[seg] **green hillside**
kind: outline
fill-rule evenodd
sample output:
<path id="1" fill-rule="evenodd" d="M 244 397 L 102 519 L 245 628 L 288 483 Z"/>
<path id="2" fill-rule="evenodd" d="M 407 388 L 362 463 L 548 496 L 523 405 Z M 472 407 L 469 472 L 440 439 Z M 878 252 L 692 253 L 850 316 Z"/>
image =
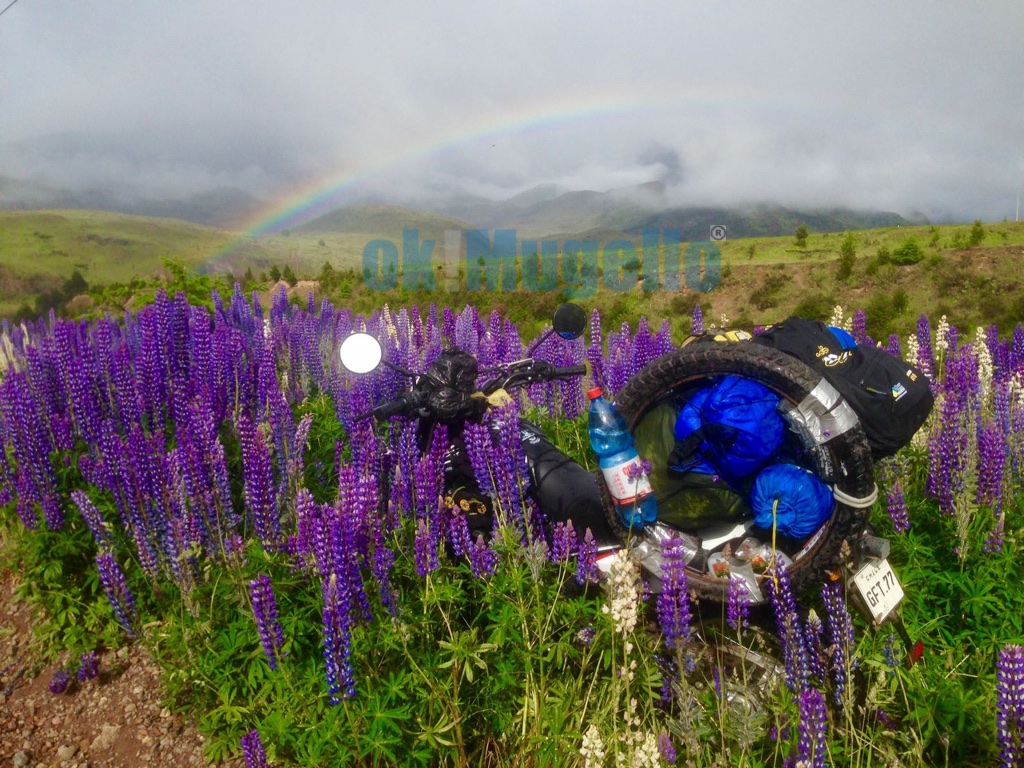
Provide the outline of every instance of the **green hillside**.
<path id="1" fill-rule="evenodd" d="M 484 311 L 494 308 L 526 324 L 542 322 L 557 303 L 567 297 L 601 309 L 607 328 L 645 316 L 653 323 L 669 318 L 678 337 L 688 330 L 692 307 L 699 302 L 709 323 L 727 321 L 736 325 L 767 324 L 793 313 L 823 317 L 837 304 L 869 310 L 870 331 L 878 339 L 891 332 L 908 333 L 921 312 L 947 316 L 962 327 L 995 321 L 1005 331 L 1024 317 L 1024 223 L 986 224 L 972 234 L 972 226 L 905 226 L 857 231 L 850 234 L 853 253 L 848 276 L 843 276 L 839 259 L 846 233 L 809 233 L 805 245 L 797 245 L 793 235 L 737 239 L 717 243 L 721 256 L 719 285 L 704 293 L 689 289 L 644 291 L 632 272 L 617 292 L 607 288 L 602 267 L 576 289 L 562 284 L 550 292 L 467 290 L 467 273 L 475 273 L 480 265 L 462 263 L 457 273 L 447 273 L 439 242 L 433 253 L 435 291 L 417 290 L 402 266 L 377 283 L 396 286 L 389 290 L 371 290 L 364 281 L 362 258 L 364 246 L 376 237 L 393 241 L 399 254 L 404 248 L 395 222 L 409 223 L 405 210 L 381 207 L 373 214 L 334 220 L 334 227 L 386 227 L 377 231 L 332 231 L 307 227 L 260 238 L 243 238 L 229 232 L 172 220 L 83 211 L 0 212 L 0 315 L 9 317 L 32 308 L 38 296 L 65 286 L 76 269 L 88 286 L 89 299 L 70 306 L 70 313 L 119 311 L 153 290 L 131 283 L 167 277 L 165 261 L 180 262 L 196 272 L 221 274 L 224 289 L 240 279 L 245 290 L 267 290 L 285 266 L 299 279 L 323 279 L 317 290 L 341 305 L 368 312 L 386 302 L 395 307 L 433 302 L 458 307 L 471 302 Z M 599 251 L 587 257 L 597 266 L 606 257 L 600 250 L 614 239 L 626 237 L 639 244 L 640 237 L 611 229 L 558 239 L 559 248 L 571 237 L 593 239 Z M 421 239 L 442 239 L 432 228 L 452 229 L 458 222 L 421 213 Z M 638 265 L 644 257 L 639 251 L 625 259 L 628 267 Z"/>

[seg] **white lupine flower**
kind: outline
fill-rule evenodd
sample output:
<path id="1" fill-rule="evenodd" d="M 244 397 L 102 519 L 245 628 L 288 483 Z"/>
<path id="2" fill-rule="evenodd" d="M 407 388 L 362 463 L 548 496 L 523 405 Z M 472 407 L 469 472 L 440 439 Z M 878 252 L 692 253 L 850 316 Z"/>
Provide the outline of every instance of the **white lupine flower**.
<path id="1" fill-rule="evenodd" d="M 948 348 L 948 336 L 949 326 L 946 315 L 942 315 L 937 325 L 934 342 L 935 352 L 937 357 L 945 352 Z"/>
<path id="2" fill-rule="evenodd" d="M 833 309 L 832 314 L 829 319 L 827 324 L 834 327 L 842 328 L 844 324 L 844 308 L 840 305 L 836 305 Z"/>
<path id="3" fill-rule="evenodd" d="M 398 336 L 397 328 L 389 307 L 386 303 L 381 310 L 381 318 L 384 326 L 390 339 L 397 342 Z"/>
<path id="4" fill-rule="evenodd" d="M 6 373 L 9 367 L 17 372 L 18 368 L 14 352 L 14 345 L 5 331 L 0 337 L 0 344 L 2 344 L 3 351 L 0 355 L 0 373 Z"/>
<path id="5" fill-rule="evenodd" d="M 981 389 L 981 395 L 983 402 L 989 394 L 994 373 L 992 357 L 987 342 L 985 329 L 979 325 L 976 329 L 974 347 L 978 361 L 978 368 L 979 382 Z"/>
<path id="6" fill-rule="evenodd" d="M 637 566 L 626 550 L 620 550 L 613 555 L 608 582 L 608 602 L 601 607 L 604 614 L 610 614 L 614 622 L 616 631 L 625 636 L 632 632 L 637 624 L 640 595 L 639 588 L 639 574 Z"/>
<path id="7" fill-rule="evenodd" d="M 585 768 L 598 768 L 603 765 L 605 754 L 605 747 L 599 731 L 596 725 L 592 724 L 584 731 L 580 752 L 585 762 Z"/>
<path id="8" fill-rule="evenodd" d="M 1024 410 L 1024 374 L 1017 372 L 1011 377 L 1009 385 L 1009 389 L 1011 408 L 1015 406 L 1018 409 Z"/>
<path id="9" fill-rule="evenodd" d="M 641 744 L 633 754 L 632 768 L 657 768 L 661 765 L 659 749 L 658 748 L 657 739 L 653 733 L 646 733 Z"/>
<path id="10" fill-rule="evenodd" d="M 905 361 L 912 365 L 920 367 L 919 358 L 920 347 L 916 335 L 913 334 L 908 337 L 905 347 L 904 356 Z"/>

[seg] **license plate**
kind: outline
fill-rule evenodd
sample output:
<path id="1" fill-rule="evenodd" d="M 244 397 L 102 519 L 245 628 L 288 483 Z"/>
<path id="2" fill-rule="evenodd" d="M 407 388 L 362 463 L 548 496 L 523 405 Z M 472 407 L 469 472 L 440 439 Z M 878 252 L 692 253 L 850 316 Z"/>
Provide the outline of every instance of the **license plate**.
<path id="1" fill-rule="evenodd" d="M 899 603 L 904 598 L 904 592 L 896 576 L 887 560 L 875 560 L 863 567 L 854 577 L 854 582 L 870 611 L 876 624 L 880 624 Z"/>

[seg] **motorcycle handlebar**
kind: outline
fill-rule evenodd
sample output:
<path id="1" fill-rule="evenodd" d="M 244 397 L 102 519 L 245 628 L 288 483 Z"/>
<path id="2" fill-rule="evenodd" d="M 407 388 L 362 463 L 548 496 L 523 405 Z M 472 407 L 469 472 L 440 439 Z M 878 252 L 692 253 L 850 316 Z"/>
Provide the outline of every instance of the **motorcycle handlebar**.
<path id="1" fill-rule="evenodd" d="M 526 368 L 521 367 L 493 380 L 483 387 L 485 391 L 492 390 L 500 386 L 517 387 L 536 381 L 564 379 L 587 374 L 585 365 L 577 366 L 556 367 L 544 361 L 522 361 L 528 364 Z M 428 401 L 424 392 L 413 390 L 356 417 L 358 420 L 372 416 L 379 422 L 398 414 L 409 413 L 427 405 Z"/>
<path id="2" fill-rule="evenodd" d="M 368 416 L 373 416 L 376 420 L 381 421 L 388 419 L 392 416 L 410 411 L 420 406 L 420 398 L 415 396 L 415 393 L 410 392 L 404 394 L 393 400 L 376 407 L 367 414 L 363 414 L 363 417 Z"/>
<path id="3" fill-rule="evenodd" d="M 586 366 L 584 365 L 578 366 L 558 367 L 554 368 L 551 374 L 552 378 L 566 378 L 576 376 L 582 376 L 586 374 Z"/>

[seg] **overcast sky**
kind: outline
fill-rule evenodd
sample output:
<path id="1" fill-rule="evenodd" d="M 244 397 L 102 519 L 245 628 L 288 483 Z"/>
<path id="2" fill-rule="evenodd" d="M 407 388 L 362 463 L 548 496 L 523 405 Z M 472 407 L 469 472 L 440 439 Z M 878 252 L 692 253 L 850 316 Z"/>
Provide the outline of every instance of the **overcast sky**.
<path id="1" fill-rule="evenodd" d="M 523 2 L 507 8 L 488 3 L 186 0 L 19 0 L 0 17 L 0 175 L 59 186 L 123 188 L 159 198 L 234 185 L 264 199 L 284 201 L 317 185 L 350 181 L 347 191 L 384 190 L 398 199 L 454 186 L 500 199 L 542 182 L 598 191 L 661 179 L 674 202 L 724 204 L 770 201 L 793 205 L 846 205 L 962 220 L 1014 218 L 1017 193 L 1024 185 L 1024 2 L 637 2 L 626 4 Z"/>

